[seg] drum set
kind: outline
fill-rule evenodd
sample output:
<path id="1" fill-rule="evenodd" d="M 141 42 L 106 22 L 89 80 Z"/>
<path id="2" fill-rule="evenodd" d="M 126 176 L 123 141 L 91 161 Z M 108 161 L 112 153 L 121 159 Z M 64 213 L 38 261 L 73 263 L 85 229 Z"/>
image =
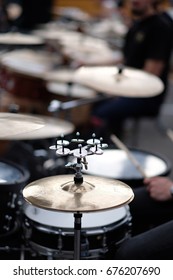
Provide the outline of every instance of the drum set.
<path id="1" fill-rule="evenodd" d="M 72 47 L 73 51 L 68 50 L 70 38 L 66 32 L 58 31 L 58 47 L 63 48 L 63 54 L 73 60 L 80 46 L 84 52 L 80 59 L 85 65 L 76 69 L 72 68 L 54 69 L 52 65 L 61 65 L 61 60 L 48 59 L 47 55 L 29 50 L 15 50 L 1 55 L 0 60 L 2 69 L 9 78 L 9 76 L 21 85 L 25 78 L 33 80 L 32 87 L 15 87 L 12 82 L 3 86 L 8 93 L 11 89 L 11 96 L 8 101 L 8 94 L 1 93 L 0 134 L 0 140 L 20 142 L 21 140 L 30 154 L 30 149 L 27 145 L 27 141 L 39 141 L 52 138 L 54 142 L 48 148 L 53 158 L 49 158 L 49 151 L 46 163 L 41 161 L 39 168 L 58 168 L 61 164 L 65 170 L 71 170 L 60 174 L 57 169 L 55 175 L 44 172 L 44 176 L 35 180 L 31 179 L 27 163 L 27 159 L 21 150 L 17 156 L 24 158 L 21 165 L 2 158 L 0 162 L 0 189 L 1 193 L 0 206 L 0 249 L 2 258 L 32 259 L 101 259 L 112 258 L 115 250 L 126 239 L 130 237 L 131 223 L 131 217 L 128 204 L 134 199 L 132 180 L 142 180 L 141 176 L 135 168 L 128 160 L 124 151 L 117 149 L 108 149 L 102 138 L 98 139 L 94 133 L 89 140 L 82 140 L 79 133 L 71 139 L 66 140 L 65 136 L 72 134 L 76 123 L 82 119 L 83 109 L 77 113 L 77 121 L 72 118 L 65 120 L 59 116 L 62 111 L 77 109 L 82 105 L 89 104 L 114 96 L 149 97 L 159 94 L 164 89 L 161 80 L 153 75 L 133 69 L 120 66 L 116 67 L 98 65 L 100 60 L 103 64 L 110 60 L 112 53 L 106 50 L 105 44 L 100 40 L 95 41 L 75 33 L 70 35 L 74 38 Z M 146 152 L 133 150 L 133 155 L 140 163 L 145 171 L 151 176 L 169 173 L 170 166 L 160 157 Z M 57 97 L 54 103 L 49 104 L 49 113 L 54 112 L 54 117 L 44 114 L 45 110 L 41 101 L 46 100 L 45 107 L 53 97 L 42 91 L 44 85 L 47 91 Z M 28 38 L 20 37 L 18 41 L 7 34 L 0 39 L 1 44 L 9 44 L 9 40 L 24 44 Z M 41 44 L 45 39 L 51 41 L 51 33 L 44 31 L 39 42 L 32 40 L 32 44 Z M 95 67 L 86 56 L 94 46 L 98 46 L 94 51 Z M 102 50 L 105 55 L 101 61 L 98 55 Z M 38 172 L 32 161 L 30 166 Z M 97 91 L 107 93 L 104 95 L 98 95 Z M 39 151 L 40 158 L 45 155 Z M 13 111 L 8 110 L 10 104 Z M 14 107 L 19 104 L 19 110 Z M 37 114 L 32 114 L 37 108 Z M 20 93 L 21 88 L 25 97 Z M 158 168 L 152 170 L 153 165 Z M 39 86 L 35 89 L 37 81 Z"/>

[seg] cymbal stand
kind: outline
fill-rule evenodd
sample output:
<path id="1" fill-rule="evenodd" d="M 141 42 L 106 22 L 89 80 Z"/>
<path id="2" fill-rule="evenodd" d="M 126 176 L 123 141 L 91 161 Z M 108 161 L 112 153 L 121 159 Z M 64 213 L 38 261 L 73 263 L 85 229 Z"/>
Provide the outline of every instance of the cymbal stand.
<path id="1" fill-rule="evenodd" d="M 81 255 L 81 225 L 82 213 L 78 212 L 76 213 L 74 213 L 74 258 L 75 260 L 79 260 Z"/>
<path id="2" fill-rule="evenodd" d="M 108 147 L 108 145 L 104 143 L 102 138 L 98 139 L 96 139 L 96 134 L 93 134 L 91 139 L 87 140 L 86 142 L 82 139 L 80 139 L 80 134 L 78 131 L 76 134 L 76 139 L 72 139 L 71 142 L 77 144 L 78 148 L 73 150 L 66 148 L 70 143 L 69 141 L 64 140 L 64 136 L 62 135 L 60 140 L 57 141 L 55 145 L 51 146 L 50 145 L 50 149 L 56 150 L 56 154 L 63 155 L 71 154 L 77 159 L 76 163 L 69 162 L 65 167 L 74 169 L 76 172 L 74 176 L 74 183 L 75 193 L 79 195 L 83 195 L 81 194 L 86 191 L 86 190 L 83 184 L 83 176 L 82 172 L 83 164 L 86 170 L 88 166 L 88 164 L 85 156 L 94 155 L 94 154 L 99 155 L 103 154 L 102 148 L 103 149 Z M 74 259 L 78 260 L 79 258 L 80 260 L 81 250 L 81 225 L 82 213 L 80 212 L 75 212 L 74 215 Z M 87 144 L 83 147 L 82 144 Z"/>

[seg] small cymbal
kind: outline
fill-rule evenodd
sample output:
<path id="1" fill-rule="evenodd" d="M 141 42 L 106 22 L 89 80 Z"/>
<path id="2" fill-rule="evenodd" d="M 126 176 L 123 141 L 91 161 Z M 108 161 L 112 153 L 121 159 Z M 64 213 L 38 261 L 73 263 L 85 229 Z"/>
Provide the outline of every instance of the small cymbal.
<path id="1" fill-rule="evenodd" d="M 33 182 L 27 185 L 23 190 L 23 195 L 26 201 L 32 204 L 41 208 L 57 211 L 74 212 L 86 212 L 99 211 L 113 208 L 122 206 L 122 205 L 130 203 L 134 196 L 132 189 L 127 185 L 120 181 L 91 176 L 88 175 L 84 176 L 84 182 L 80 185 L 75 184 L 72 175 L 60 175 L 58 176 L 53 176 L 44 178 Z"/>
<path id="2" fill-rule="evenodd" d="M 164 87 L 163 83 L 160 78 L 154 75 L 141 70 L 125 67 L 121 69 L 117 67 L 112 66 L 92 67 L 84 67 L 84 66 L 76 70 L 74 77 L 74 81 L 86 86 L 90 87 L 98 91 L 104 92 L 111 95 L 129 97 L 151 97 L 159 94 L 163 91 Z"/>
<path id="3" fill-rule="evenodd" d="M 19 135 L 23 133 L 27 133 L 39 129 L 44 126 L 44 121 L 38 117 L 35 117 L 23 114 L 9 113 L 0 113 L 0 139 L 5 139 L 5 140 L 9 139 L 13 139 L 13 137 L 19 137 Z"/>
<path id="4" fill-rule="evenodd" d="M 64 135 L 73 132 L 74 128 L 73 124 L 69 123 L 71 122 L 66 121 L 56 118 L 49 117 L 38 115 L 44 124 L 45 125 L 38 130 L 30 131 L 29 130 L 25 132 L 24 130 L 24 132 L 17 135 L 10 135 L 8 136 L 8 140 L 32 140 L 41 139 L 52 138 L 57 137 L 63 134 Z M 26 117 L 27 119 L 27 114 Z"/>

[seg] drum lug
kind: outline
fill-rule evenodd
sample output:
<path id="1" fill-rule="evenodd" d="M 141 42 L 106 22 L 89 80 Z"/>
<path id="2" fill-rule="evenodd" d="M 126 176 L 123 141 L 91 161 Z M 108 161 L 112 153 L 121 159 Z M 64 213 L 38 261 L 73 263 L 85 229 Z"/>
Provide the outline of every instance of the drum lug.
<path id="1" fill-rule="evenodd" d="M 81 256 L 84 257 L 88 257 L 89 255 L 89 241 L 87 237 L 87 234 L 82 232 L 82 233 L 81 237 L 82 235 L 81 242 Z"/>
<path id="2" fill-rule="evenodd" d="M 106 236 L 107 230 L 104 226 L 103 231 L 104 231 L 102 243 L 102 253 L 106 253 L 107 251 L 107 237 Z"/>
<path id="3" fill-rule="evenodd" d="M 62 237 L 62 231 L 60 228 L 58 231 L 59 235 L 58 236 L 58 242 L 57 247 L 59 251 L 60 255 L 61 254 L 63 246 Z"/>
<path id="4" fill-rule="evenodd" d="M 12 199 L 9 203 L 8 201 L 8 207 L 12 209 L 14 209 L 16 206 L 15 202 L 16 202 L 17 195 L 18 194 L 14 193 L 12 195 Z"/>
<path id="5" fill-rule="evenodd" d="M 8 215 L 5 215 L 6 225 L 5 224 L 3 228 L 5 229 L 3 230 L 9 231 L 11 227 L 11 225 L 12 217 Z"/>
<path id="6" fill-rule="evenodd" d="M 25 219 L 24 224 L 24 234 L 25 240 L 29 240 L 31 237 L 32 233 L 32 229 L 28 221 L 26 220 L 28 219 Z"/>

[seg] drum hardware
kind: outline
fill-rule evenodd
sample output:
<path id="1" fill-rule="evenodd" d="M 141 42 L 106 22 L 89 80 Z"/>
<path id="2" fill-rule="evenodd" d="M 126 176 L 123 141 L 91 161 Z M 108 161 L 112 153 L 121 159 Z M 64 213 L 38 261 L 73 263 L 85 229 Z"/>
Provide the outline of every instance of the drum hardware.
<path id="1" fill-rule="evenodd" d="M 122 66 L 117 67 L 109 66 L 104 66 L 100 67 L 96 66 L 91 67 L 83 66 L 76 70 L 74 74 L 73 81 L 78 83 L 89 87 L 101 92 L 104 92 L 113 96 L 138 97 L 150 97 L 158 95 L 163 91 L 164 87 L 163 83 L 160 78 L 154 75 L 144 71 Z"/>
<path id="2" fill-rule="evenodd" d="M 52 113 L 58 112 L 62 110 L 69 110 L 75 108 L 79 106 L 83 106 L 84 105 L 101 101 L 109 99 L 110 97 L 100 94 L 99 94 L 94 98 L 86 98 L 80 99 L 64 102 L 63 102 L 56 100 L 52 100 L 49 105 L 48 107 L 48 111 Z"/>
<path id="3" fill-rule="evenodd" d="M 67 175 L 54 176 L 35 181 L 26 186 L 23 190 L 23 195 L 26 201 L 41 208 L 58 211 L 74 212 L 74 259 L 80 259 L 81 253 L 81 221 L 83 212 L 97 211 L 105 209 L 109 209 L 127 204 L 133 199 L 133 192 L 130 187 L 119 181 L 116 182 L 111 180 L 108 183 L 107 179 L 89 176 L 87 176 L 85 181 L 82 174 L 83 163 L 86 168 L 86 160 L 82 160 L 89 155 L 99 155 L 103 153 L 102 149 L 107 147 L 107 144 L 102 143 L 103 139 L 97 140 L 95 134 L 93 134 L 91 139 L 87 140 L 86 146 L 82 146 L 86 142 L 80 138 L 80 134 L 77 132 L 76 138 L 71 140 L 71 142 L 76 144 L 79 148 L 71 150 L 66 147 L 70 144 L 69 141 L 64 140 L 63 136 L 52 146 L 49 147 L 57 152 L 55 154 L 62 155 L 72 154 L 76 159 L 76 163 L 72 164 L 70 161 L 67 165 L 67 167 L 73 168 L 76 172 L 72 181 L 70 179 L 71 176 Z"/>

